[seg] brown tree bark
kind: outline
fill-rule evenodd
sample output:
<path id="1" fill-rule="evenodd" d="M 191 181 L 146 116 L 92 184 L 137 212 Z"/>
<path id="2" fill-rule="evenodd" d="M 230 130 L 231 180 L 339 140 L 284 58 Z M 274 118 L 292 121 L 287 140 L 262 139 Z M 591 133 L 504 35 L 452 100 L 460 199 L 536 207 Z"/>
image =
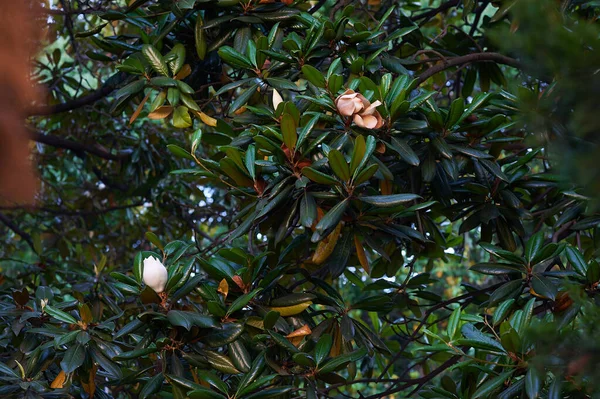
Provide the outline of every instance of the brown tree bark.
<path id="1" fill-rule="evenodd" d="M 0 202 L 11 203 L 32 203 L 38 184 L 30 158 L 29 147 L 29 135 L 24 124 L 27 109 L 37 95 L 36 90 L 30 81 L 30 61 L 38 41 L 39 30 L 35 26 L 42 26 L 37 19 L 39 16 L 29 1 L 9 1 L 3 3 L 0 15 L 0 87 L 1 91 L 0 100 Z"/>

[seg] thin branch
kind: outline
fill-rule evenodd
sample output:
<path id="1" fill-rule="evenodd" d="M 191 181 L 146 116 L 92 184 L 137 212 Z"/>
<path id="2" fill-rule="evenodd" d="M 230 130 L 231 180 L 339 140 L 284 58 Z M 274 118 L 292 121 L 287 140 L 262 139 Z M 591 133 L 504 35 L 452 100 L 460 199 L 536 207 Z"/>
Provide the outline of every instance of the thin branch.
<path id="1" fill-rule="evenodd" d="M 460 2 L 460 0 L 451 0 L 434 9 L 428 11 L 412 17 L 410 19 L 413 21 L 415 21 L 423 19 L 428 19 L 433 17 L 439 13 L 448 10 L 448 9 L 458 5 Z"/>
<path id="2" fill-rule="evenodd" d="M 29 234 L 20 229 L 14 222 L 5 215 L 1 213 L 0 214 L 0 221 L 16 234 L 21 237 L 24 241 L 26 241 L 29 246 L 35 251 L 35 249 L 32 238 Z"/>
<path id="3" fill-rule="evenodd" d="M 55 147 L 71 150 L 77 152 L 84 152 L 109 160 L 123 160 L 128 158 L 131 154 L 133 150 L 127 150 L 119 152 L 115 154 L 99 146 L 93 145 L 86 145 L 76 141 L 68 140 L 58 136 L 44 134 L 37 132 L 31 132 L 30 137 L 33 140 L 37 142 Z"/>
<path id="4" fill-rule="evenodd" d="M 518 60 L 498 53 L 490 52 L 486 52 L 482 53 L 476 53 L 447 59 L 443 60 L 438 64 L 428 69 L 417 77 L 418 84 L 424 83 L 427 79 L 436 74 L 452 67 L 477 62 L 483 62 L 490 61 L 519 68 L 520 64 Z"/>
<path id="5" fill-rule="evenodd" d="M 327 1 L 328 0 L 319 0 L 317 4 L 312 7 L 308 10 L 308 13 L 313 14 L 319 10 Z"/>
<path id="6" fill-rule="evenodd" d="M 422 328 L 424 327 L 429 316 L 435 311 L 445 307 L 453 303 L 458 302 L 464 299 L 466 300 L 470 300 L 477 295 L 496 289 L 504 283 L 499 283 L 477 290 L 466 293 L 457 297 L 452 298 L 432 306 L 425 312 L 418 326 L 413 331 L 407 342 L 403 346 L 400 351 L 397 352 L 381 373 L 381 378 L 385 375 L 392 366 L 402 355 L 404 351 L 408 346 L 417 336 Z"/>
<path id="7" fill-rule="evenodd" d="M 97 215 L 109 213 L 115 211 L 138 207 L 143 206 L 144 202 L 138 202 L 132 204 L 126 205 L 122 205 L 101 209 L 89 210 L 71 211 L 73 210 L 55 209 L 46 207 L 26 206 L 6 206 L 0 207 L 1 210 L 12 211 L 40 212 L 45 212 L 57 215 L 72 216 L 78 216 Z"/>
<path id="8" fill-rule="evenodd" d="M 128 78 L 127 74 L 121 72 L 114 75 L 107 80 L 101 88 L 87 95 L 79 97 L 70 101 L 64 103 L 53 105 L 44 105 L 36 106 L 29 110 L 29 116 L 40 116 L 51 115 L 69 111 L 80 108 L 84 106 L 92 104 L 106 97 L 114 91 L 121 83 L 125 82 Z"/>
<path id="9" fill-rule="evenodd" d="M 68 10 L 54 9 L 50 9 L 40 8 L 39 11 L 47 15 L 61 16 L 76 15 L 81 15 L 99 13 L 107 11 L 108 10 L 94 9 L 78 9 L 74 10 L 72 9 Z M 118 9 L 113 11 L 119 11 Z"/>

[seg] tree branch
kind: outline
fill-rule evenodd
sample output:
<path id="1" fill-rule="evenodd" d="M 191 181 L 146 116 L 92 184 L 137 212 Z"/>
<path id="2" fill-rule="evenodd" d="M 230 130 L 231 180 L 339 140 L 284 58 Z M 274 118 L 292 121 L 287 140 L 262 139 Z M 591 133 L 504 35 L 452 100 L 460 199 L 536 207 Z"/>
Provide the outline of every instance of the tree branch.
<path id="1" fill-rule="evenodd" d="M 29 246 L 35 251 L 33 241 L 30 235 L 22 230 L 10 219 L 5 215 L 1 213 L 0 214 L 0 221 L 16 234 L 21 237 L 24 241 L 26 241 Z"/>
<path id="2" fill-rule="evenodd" d="M 44 105 L 36 106 L 29 110 L 28 116 L 41 116 L 50 115 L 70 111 L 93 103 L 106 97 L 110 94 L 122 83 L 128 78 L 127 74 L 121 72 L 114 75 L 107 80 L 101 88 L 87 95 L 82 96 L 64 103 L 53 105 Z"/>
<path id="3" fill-rule="evenodd" d="M 44 144 L 59 148 L 71 150 L 77 152 L 84 152 L 109 160 L 123 160 L 128 158 L 132 152 L 132 150 L 126 150 L 114 154 L 99 146 L 86 145 L 76 141 L 68 140 L 58 136 L 44 134 L 37 132 L 31 132 L 30 135 L 31 140 Z"/>
<path id="4" fill-rule="evenodd" d="M 413 21 L 415 21 L 423 19 L 428 19 L 435 16 L 436 15 L 441 12 L 442 12 L 459 4 L 460 0 L 451 0 L 434 9 L 431 10 L 409 18 Z"/>
<path id="5" fill-rule="evenodd" d="M 40 212 L 47 212 L 55 215 L 72 216 L 78 216 L 99 215 L 109 213 L 115 211 L 128 209 L 143 206 L 144 202 L 138 202 L 128 205 L 120 205 L 102 209 L 76 211 L 50 208 L 46 207 L 26 206 L 4 206 L 0 207 L 1 210 L 12 211 Z"/>
<path id="6" fill-rule="evenodd" d="M 498 53 L 488 52 L 477 53 L 451 58 L 444 59 L 438 64 L 428 69 L 418 76 L 418 84 L 423 84 L 427 79 L 436 74 L 452 67 L 477 62 L 483 62 L 490 61 L 519 68 L 520 64 L 518 60 Z"/>

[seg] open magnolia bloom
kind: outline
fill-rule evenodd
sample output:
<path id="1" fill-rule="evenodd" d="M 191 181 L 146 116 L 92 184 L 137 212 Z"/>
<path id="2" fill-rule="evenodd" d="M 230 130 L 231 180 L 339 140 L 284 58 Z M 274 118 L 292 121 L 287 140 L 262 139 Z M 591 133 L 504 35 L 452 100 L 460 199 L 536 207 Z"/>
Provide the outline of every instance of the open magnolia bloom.
<path id="1" fill-rule="evenodd" d="M 380 101 L 376 101 L 372 104 L 361 94 L 349 89 L 337 98 L 336 98 L 335 102 L 338 112 L 343 116 L 353 116 L 353 119 L 356 124 L 361 127 L 371 129 L 379 128 L 383 126 L 383 120 L 376 107 L 382 104 Z"/>
<path id="2" fill-rule="evenodd" d="M 357 93 L 350 89 L 348 89 L 341 95 L 336 98 L 335 103 L 339 113 L 344 116 L 351 116 L 363 109 L 365 106 L 363 102 L 367 100 L 361 95 Z"/>
<path id="3" fill-rule="evenodd" d="M 151 288 L 157 293 L 159 294 L 163 292 L 166 286 L 168 278 L 168 272 L 164 265 L 156 258 L 151 256 L 143 260 L 143 280 L 145 284 Z"/>
<path id="4" fill-rule="evenodd" d="M 370 104 L 363 110 L 359 113 L 355 114 L 353 119 L 356 124 L 361 127 L 371 129 L 375 129 L 379 128 L 383 126 L 383 120 L 380 114 L 377 110 L 376 107 L 383 104 L 378 100 L 371 104 Z"/>

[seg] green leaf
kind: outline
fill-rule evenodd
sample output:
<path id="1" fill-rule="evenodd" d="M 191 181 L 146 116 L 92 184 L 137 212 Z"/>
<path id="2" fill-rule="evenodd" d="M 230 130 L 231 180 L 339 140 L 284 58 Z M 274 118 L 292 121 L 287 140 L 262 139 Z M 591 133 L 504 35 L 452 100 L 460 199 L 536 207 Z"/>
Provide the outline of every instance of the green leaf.
<path id="1" fill-rule="evenodd" d="M 461 331 L 464 336 L 468 339 L 483 343 L 487 346 L 493 347 L 502 352 L 506 352 L 502 345 L 498 342 L 488 336 L 485 335 L 471 324 L 469 323 L 462 326 Z"/>
<path id="2" fill-rule="evenodd" d="M 273 87 L 280 90 L 287 90 L 298 91 L 299 87 L 294 83 L 293 82 L 286 79 L 276 78 L 266 78 L 267 83 L 272 87 Z"/>
<path id="3" fill-rule="evenodd" d="M 234 365 L 230 359 L 230 358 L 218 352 L 213 351 L 203 350 L 202 353 L 212 368 L 227 374 L 239 374 L 240 372 Z M 199 395 L 195 397 L 200 397 Z"/>
<path id="4" fill-rule="evenodd" d="M 379 165 L 375 164 L 371 164 L 371 165 L 361 171 L 358 175 L 354 180 L 354 185 L 357 186 L 365 182 L 371 178 L 378 170 L 379 169 Z"/>
<path id="5" fill-rule="evenodd" d="M 470 270 L 478 272 L 483 274 L 494 275 L 500 275 L 518 272 L 523 273 L 524 271 L 522 267 L 514 265 L 501 263 L 481 263 L 471 267 Z"/>
<path id="6" fill-rule="evenodd" d="M 170 310 L 167 314 L 167 319 L 172 325 L 179 326 L 183 327 L 189 331 L 193 325 L 200 327 L 205 328 L 213 328 L 219 326 L 212 317 L 193 312 L 184 311 L 176 310 Z"/>
<path id="7" fill-rule="evenodd" d="M 77 321 L 74 317 L 67 313 L 61 310 L 55 308 L 51 306 L 48 305 L 44 307 L 44 311 L 51 316 L 63 322 L 70 324 L 75 324 L 78 322 Z"/>
<path id="8" fill-rule="evenodd" d="M 246 104 L 250 98 L 258 89 L 258 84 L 256 84 L 251 87 L 239 95 L 230 105 L 228 113 L 232 114 Z"/>
<path id="9" fill-rule="evenodd" d="M 478 387 L 478 389 L 472 394 L 472 399 L 485 398 L 490 398 L 493 396 L 489 396 L 498 388 L 501 387 L 506 380 L 513 374 L 512 370 L 490 379 L 489 379 Z"/>
<path id="10" fill-rule="evenodd" d="M 243 395 L 245 390 L 251 393 L 251 389 L 247 389 L 251 387 L 251 385 L 262 372 L 265 367 L 265 361 L 264 352 L 262 352 L 253 360 L 250 371 L 245 374 L 243 378 L 240 382 L 235 396 L 236 397 Z"/>
<path id="11" fill-rule="evenodd" d="M 115 95 L 116 99 L 120 99 L 137 93 L 143 90 L 146 85 L 146 79 L 143 78 L 130 83 L 117 91 Z"/>
<path id="12" fill-rule="evenodd" d="M 145 399 L 156 393 L 160 391 L 164 380 L 164 376 L 162 373 L 158 373 L 158 374 L 148 379 L 146 383 L 141 390 L 139 394 L 139 399 Z"/>
<path id="13" fill-rule="evenodd" d="M 284 144 L 293 152 L 295 149 L 298 137 L 297 132 L 297 127 L 295 119 L 291 114 L 286 113 L 282 116 L 281 123 L 281 129 L 282 131 Z"/>
<path id="14" fill-rule="evenodd" d="M 256 156 L 256 152 L 254 144 L 251 144 L 246 151 L 245 156 L 245 166 L 249 173 L 252 179 L 255 180 L 256 178 L 256 170 L 255 166 Z"/>
<path id="15" fill-rule="evenodd" d="M 364 202 L 375 206 L 384 208 L 388 207 L 392 207 L 421 198 L 419 195 L 413 194 L 397 194 L 393 195 L 389 195 L 367 196 L 357 198 Z"/>
<path id="16" fill-rule="evenodd" d="M 465 106 L 463 98 L 456 98 L 452 103 L 445 122 L 445 129 L 452 129 L 459 120 L 462 115 L 464 111 L 464 106 Z"/>
<path id="17" fill-rule="evenodd" d="M 169 71 L 166 63 L 164 59 L 158 50 L 154 46 L 149 44 L 142 45 L 142 53 L 148 62 L 156 72 L 164 76 L 169 76 Z"/>
<path id="18" fill-rule="evenodd" d="M 178 43 L 173 46 L 170 52 L 166 56 L 166 58 L 169 59 L 168 65 L 173 75 L 176 75 L 181 69 L 185 62 L 185 54 L 186 52 L 184 44 Z"/>
<path id="19" fill-rule="evenodd" d="M 325 78 L 322 73 L 311 65 L 306 64 L 302 66 L 302 73 L 307 80 L 316 86 L 322 88 L 326 88 L 326 82 Z"/>
<path id="20" fill-rule="evenodd" d="M 531 368 L 527 372 L 525 378 L 525 391 L 529 399 L 534 399 L 538 397 L 540 392 L 541 386 L 541 379 L 539 375 L 535 369 Z"/>
<path id="21" fill-rule="evenodd" d="M 539 295 L 545 298 L 554 300 L 556 298 L 557 290 L 556 286 L 547 278 L 539 274 L 533 274 L 531 280 L 531 288 Z"/>
<path id="22" fill-rule="evenodd" d="M 473 99 L 464 112 L 456 122 L 455 125 L 460 123 L 469 116 L 476 110 L 483 105 L 492 97 L 493 93 L 478 93 Z"/>
<path id="23" fill-rule="evenodd" d="M 355 140 L 354 145 L 352 156 L 350 164 L 350 174 L 354 174 L 366 153 L 366 145 L 365 140 L 363 135 L 358 135 Z"/>
<path id="24" fill-rule="evenodd" d="M 219 56 L 227 63 L 234 67 L 246 69 L 254 69 L 254 68 L 249 58 L 237 51 L 233 48 L 229 46 L 221 46 L 218 51 Z"/>
<path id="25" fill-rule="evenodd" d="M 20 376 L 12 369 L 5 364 L 4 363 L 0 363 L 0 373 L 2 373 L 12 377 L 20 379 Z"/>
<path id="26" fill-rule="evenodd" d="M 167 147 L 170 152 L 179 157 L 187 159 L 194 160 L 194 158 L 189 152 L 182 148 L 178 146 L 173 144 L 171 144 L 167 145 Z"/>
<path id="27" fill-rule="evenodd" d="M 530 262 L 534 259 L 540 250 L 543 246 L 544 240 L 544 234 L 540 231 L 530 237 L 526 244 L 525 248 L 524 255 L 527 261 Z"/>
<path id="28" fill-rule="evenodd" d="M 205 344 L 212 347 L 220 347 L 231 343 L 237 340 L 241 335 L 244 331 L 244 325 L 240 323 L 224 323 L 221 328 L 213 329 L 212 331 L 205 335 L 204 340 Z"/>
<path id="29" fill-rule="evenodd" d="M 563 398 L 562 393 L 562 382 L 559 377 L 555 377 L 554 381 L 553 381 L 548 390 L 548 399 L 561 399 Z"/>
<path id="30" fill-rule="evenodd" d="M 314 127 L 319 120 L 320 116 L 321 115 L 314 115 L 309 121 L 302 129 L 298 137 L 296 145 L 298 147 L 300 147 L 311 132 Z"/>
<path id="31" fill-rule="evenodd" d="M 515 301 L 515 300 L 511 298 L 503 302 L 498 306 L 494 312 L 493 317 L 493 324 L 496 325 L 498 324 L 506 318 L 511 308 Z"/>
<path id="32" fill-rule="evenodd" d="M 267 205 L 262 208 L 258 214 L 255 219 L 258 219 L 266 215 L 274 209 L 281 203 L 289 199 L 289 194 L 293 188 L 292 186 L 289 186 L 284 189 L 274 198 L 267 203 Z"/>
<path id="33" fill-rule="evenodd" d="M 320 220 L 315 229 L 322 235 L 331 230 L 339 223 L 345 211 L 349 204 L 349 200 L 346 199 L 336 205 Z"/>
<path id="34" fill-rule="evenodd" d="M 208 388 L 203 387 L 199 386 L 200 387 L 195 387 L 193 391 L 188 392 L 187 396 L 191 399 L 225 399 L 228 397 L 223 395 Z"/>
<path id="35" fill-rule="evenodd" d="M 179 106 L 174 110 L 172 122 L 174 127 L 181 128 L 186 128 L 192 126 L 192 122 L 191 117 L 186 106 Z"/>
<path id="36" fill-rule="evenodd" d="M 328 356 L 330 352 L 333 342 L 332 336 L 329 334 L 323 334 L 319 339 L 315 347 L 315 360 L 318 365 L 322 363 Z"/>
<path id="37" fill-rule="evenodd" d="M 123 352 L 112 358 L 117 361 L 126 360 L 137 359 L 137 358 L 145 356 L 149 354 L 158 352 L 158 349 L 154 343 L 145 348 L 132 350 L 133 351 Z"/>
<path id="38" fill-rule="evenodd" d="M 413 166 L 418 166 L 420 162 L 419 158 L 410 146 L 403 140 L 392 137 L 391 140 L 391 144 L 388 144 L 389 147 L 400 155 L 401 159 L 407 163 Z"/>
<path id="39" fill-rule="evenodd" d="M 285 349 L 290 353 L 298 353 L 299 351 L 287 338 L 282 335 L 275 332 L 269 330 L 268 333 L 276 344 Z"/>
<path id="40" fill-rule="evenodd" d="M 328 158 L 329 164 L 333 171 L 337 176 L 339 178 L 343 181 L 349 181 L 350 177 L 350 170 L 346 161 L 344 157 L 341 152 L 335 149 L 329 150 Z"/>
<path id="41" fill-rule="evenodd" d="M 164 250 L 164 247 L 159 238 L 152 232 L 149 231 L 145 233 L 146 240 L 147 239 L 154 245 L 161 250 Z"/>
<path id="42" fill-rule="evenodd" d="M 567 259 L 575 271 L 581 275 L 586 276 L 588 265 L 580 251 L 576 248 L 572 246 L 568 246 L 565 250 L 566 255 Z"/>
<path id="43" fill-rule="evenodd" d="M 309 367 L 315 367 L 316 365 L 314 359 L 309 355 L 305 353 L 299 352 L 301 353 L 297 353 L 292 356 L 293 360 L 298 364 L 302 366 Z"/>
<path id="44" fill-rule="evenodd" d="M 289 387 L 275 387 L 271 388 L 263 389 L 251 395 L 245 396 L 245 399 L 269 399 L 285 397 L 285 394 L 292 390 L 294 388 L 287 386 Z"/>
<path id="45" fill-rule="evenodd" d="M 251 368 L 252 364 L 252 359 L 250 354 L 244 345 L 241 339 L 237 339 L 237 340 L 229 344 L 228 345 L 228 352 L 231 359 L 235 366 L 241 371 L 245 373 L 249 372 Z M 227 387 L 223 384 L 220 390 L 225 393 L 227 393 Z M 220 378 L 218 381 L 221 382 Z"/>
<path id="46" fill-rule="evenodd" d="M 70 347 L 65 353 L 60 365 L 62 369 L 65 373 L 70 373 L 74 371 L 82 365 L 85 359 L 85 350 L 83 345 L 77 344 Z"/>
<path id="47" fill-rule="evenodd" d="M 230 306 L 225 317 L 227 318 L 231 314 L 241 309 L 249 303 L 263 288 L 257 288 L 250 292 L 241 296 L 236 299 Z"/>
<path id="48" fill-rule="evenodd" d="M 317 183 L 322 184 L 333 185 L 340 184 L 339 181 L 334 178 L 311 167 L 303 167 L 302 170 L 302 174 L 311 180 Z"/>
<path id="49" fill-rule="evenodd" d="M 194 32 L 195 46 L 196 52 L 200 60 L 204 60 L 206 56 L 207 50 L 207 44 L 205 30 L 203 29 L 204 21 L 203 23 L 202 13 L 198 11 L 197 15 Z"/>
<path id="50" fill-rule="evenodd" d="M 447 332 L 449 339 L 452 340 L 455 336 L 458 330 L 458 327 L 460 322 L 461 312 L 461 308 L 457 307 L 452 313 L 448 321 L 448 325 Z"/>
<path id="51" fill-rule="evenodd" d="M 376 146 L 376 141 L 375 136 L 369 135 L 366 140 L 363 156 L 359 159 L 354 171 L 352 173 L 353 179 L 357 177 L 358 173 L 363 170 L 363 168 L 369 160 Z"/>
<path id="52" fill-rule="evenodd" d="M 367 349 L 364 347 L 356 351 L 338 356 L 329 360 L 319 367 L 318 372 L 320 374 L 324 374 L 336 371 L 351 362 L 356 362 L 362 358 L 367 354 Z"/>
<path id="53" fill-rule="evenodd" d="M 189 109 L 196 111 L 200 111 L 200 107 L 198 105 L 192 98 L 192 97 L 186 94 L 180 93 L 180 98 L 183 104 Z M 191 118 L 190 121 L 191 123 Z"/>
<path id="54" fill-rule="evenodd" d="M 179 104 L 181 92 L 176 88 L 171 87 L 167 89 L 167 99 L 170 105 L 174 107 L 175 107 Z"/>

